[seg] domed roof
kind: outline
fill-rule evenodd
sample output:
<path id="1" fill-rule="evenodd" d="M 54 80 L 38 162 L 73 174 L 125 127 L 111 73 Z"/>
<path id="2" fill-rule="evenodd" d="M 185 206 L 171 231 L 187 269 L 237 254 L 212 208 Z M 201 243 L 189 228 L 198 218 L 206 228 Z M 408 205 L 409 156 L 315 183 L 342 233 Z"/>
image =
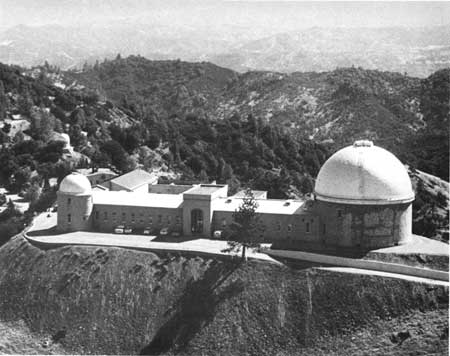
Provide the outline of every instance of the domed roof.
<path id="1" fill-rule="evenodd" d="M 315 186 L 315 192 L 317 200 L 340 203 L 359 204 L 374 204 L 378 205 L 404 203 L 414 200 L 414 194 L 409 176 L 404 166 L 393 154 L 382 148 L 374 146 L 372 141 L 355 141 L 352 146 L 345 147 L 334 154 L 326 161 L 319 172 Z"/>
<path id="2" fill-rule="evenodd" d="M 79 173 L 71 173 L 64 178 L 61 183 L 58 191 L 66 194 L 79 195 L 88 195 L 92 193 L 91 185 L 87 177 Z"/>

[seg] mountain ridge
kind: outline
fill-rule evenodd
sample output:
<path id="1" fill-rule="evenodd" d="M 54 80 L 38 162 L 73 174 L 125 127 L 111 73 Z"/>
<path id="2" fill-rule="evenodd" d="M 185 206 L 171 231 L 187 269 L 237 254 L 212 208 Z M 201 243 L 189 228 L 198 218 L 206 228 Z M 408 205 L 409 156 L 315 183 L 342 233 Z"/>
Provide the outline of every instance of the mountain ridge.
<path id="1" fill-rule="evenodd" d="M 207 29 L 177 26 L 173 28 L 154 23 L 150 24 L 118 22 L 105 25 L 70 27 L 60 25 L 44 26 L 16 26 L 0 32 L 0 62 L 25 66 L 42 65 L 45 60 L 64 69 L 73 68 L 81 68 L 84 63 L 94 64 L 96 60 L 113 59 L 118 52 L 125 56 L 138 54 L 153 59 L 180 59 L 190 61 L 210 61 L 218 65 L 242 72 L 249 70 L 265 70 L 289 72 L 300 71 L 330 71 L 337 67 L 360 66 L 365 68 L 409 73 L 414 76 L 425 77 L 437 70 L 450 66 L 450 26 L 433 26 L 427 27 L 339 28 L 315 27 L 302 30 L 276 33 L 271 35 L 258 34 L 256 29 L 246 28 L 241 29 L 237 26 L 220 26 Z"/>

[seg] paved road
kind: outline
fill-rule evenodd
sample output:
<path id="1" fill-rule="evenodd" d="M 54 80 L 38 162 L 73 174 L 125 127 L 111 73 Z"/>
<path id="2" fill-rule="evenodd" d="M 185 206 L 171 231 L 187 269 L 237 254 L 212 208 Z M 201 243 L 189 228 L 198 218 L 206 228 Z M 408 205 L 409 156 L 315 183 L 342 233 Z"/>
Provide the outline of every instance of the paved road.
<path id="1" fill-rule="evenodd" d="M 406 244 L 402 245 L 385 248 L 374 250 L 371 252 L 382 253 L 407 254 L 418 254 L 439 255 L 449 256 L 449 244 L 435 240 L 430 239 L 422 236 L 417 235 L 413 235 L 411 243 Z"/>
<path id="2" fill-rule="evenodd" d="M 205 253 L 217 255 L 230 255 L 230 253 L 221 251 L 228 247 L 226 241 L 203 239 L 184 240 L 173 237 L 166 238 L 171 241 L 153 241 L 158 237 L 154 236 L 129 234 L 120 234 L 80 231 L 61 234 L 56 234 L 39 236 L 35 236 L 36 231 L 49 229 L 56 226 L 56 213 L 45 214 L 38 215 L 34 220 L 32 226 L 27 232 L 27 239 L 40 243 L 57 244 L 93 245 L 110 246 L 152 250 L 181 251 Z M 246 254 L 250 258 L 269 261 L 275 263 L 280 263 L 266 254 L 250 250 Z M 239 251 L 232 254 L 239 254 Z"/>

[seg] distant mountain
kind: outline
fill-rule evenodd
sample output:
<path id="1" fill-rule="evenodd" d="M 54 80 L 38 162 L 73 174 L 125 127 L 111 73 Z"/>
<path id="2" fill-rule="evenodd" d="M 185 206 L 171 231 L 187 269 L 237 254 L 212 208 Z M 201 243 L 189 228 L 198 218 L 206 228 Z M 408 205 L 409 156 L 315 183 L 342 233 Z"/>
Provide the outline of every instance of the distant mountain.
<path id="1" fill-rule="evenodd" d="M 113 59 L 120 52 L 123 56 L 140 55 L 152 59 L 180 59 L 188 61 L 207 61 L 241 72 L 249 70 L 267 70 L 287 73 L 298 71 L 329 71 L 339 67 L 361 66 L 365 68 L 407 73 L 412 76 L 425 77 L 437 70 L 450 66 L 450 27 L 406 28 L 402 27 L 374 29 L 370 28 L 313 28 L 296 32 L 282 33 L 266 37 L 256 29 L 229 25 L 218 25 L 213 28 L 193 28 L 185 26 L 166 26 L 152 23 L 144 24 L 118 22 L 105 25 L 94 25 L 79 27 L 68 27 L 57 25 L 48 25 L 39 27 L 17 26 L 0 32 L 0 62 L 30 66 L 43 64 L 45 60 L 64 69 L 81 67 L 86 62 L 93 64 L 96 60 Z"/>
<path id="2" fill-rule="evenodd" d="M 209 59 L 216 64 L 240 71 L 251 70 L 264 70 L 286 72 L 328 71 L 340 67 L 360 66 L 364 68 L 406 73 L 412 76 L 424 77 L 439 69 L 450 66 L 450 27 L 416 28 L 361 28 L 357 29 L 343 28 L 326 29 L 320 28 L 314 28 L 299 32 L 278 34 L 246 43 L 233 51 L 229 51 Z"/>

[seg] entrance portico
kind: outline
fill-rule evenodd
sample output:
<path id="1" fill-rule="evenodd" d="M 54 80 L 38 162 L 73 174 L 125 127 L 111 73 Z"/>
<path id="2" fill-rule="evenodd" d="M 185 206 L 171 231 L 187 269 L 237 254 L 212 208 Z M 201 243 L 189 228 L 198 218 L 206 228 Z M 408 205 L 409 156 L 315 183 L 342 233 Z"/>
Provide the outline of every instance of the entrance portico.
<path id="1" fill-rule="evenodd" d="M 216 198 L 227 198 L 227 185 L 203 185 L 203 184 L 190 190 L 183 194 L 183 233 L 188 236 L 194 236 L 211 237 L 211 226 L 213 213 L 212 204 Z"/>

